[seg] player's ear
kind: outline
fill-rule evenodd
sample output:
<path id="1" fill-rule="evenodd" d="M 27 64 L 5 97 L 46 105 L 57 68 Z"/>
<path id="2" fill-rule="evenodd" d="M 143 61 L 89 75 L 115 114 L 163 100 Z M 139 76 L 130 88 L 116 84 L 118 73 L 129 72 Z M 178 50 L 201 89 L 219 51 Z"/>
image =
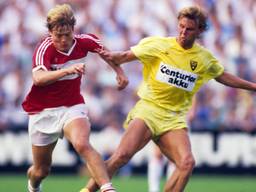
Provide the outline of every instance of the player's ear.
<path id="1" fill-rule="evenodd" d="M 204 29 L 200 28 L 199 29 L 199 37 L 204 31 Z"/>
<path id="2" fill-rule="evenodd" d="M 202 28 L 198 28 L 197 34 L 197 38 L 200 38 L 202 34 L 204 31 Z"/>

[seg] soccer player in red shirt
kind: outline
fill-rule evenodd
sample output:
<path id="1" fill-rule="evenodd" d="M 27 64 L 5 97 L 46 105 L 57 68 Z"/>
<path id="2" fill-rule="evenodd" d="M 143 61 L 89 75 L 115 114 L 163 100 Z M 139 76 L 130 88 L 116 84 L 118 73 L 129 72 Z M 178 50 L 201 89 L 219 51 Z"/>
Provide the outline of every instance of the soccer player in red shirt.
<path id="1" fill-rule="evenodd" d="M 29 115 L 29 134 L 32 145 L 33 164 L 28 170 L 28 188 L 29 192 L 41 192 L 41 181 L 49 174 L 52 160 L 52 153 L 57 142 L 58 138 L 66 137 L 71 142 L 75 149 L 86 162 L 91 175 L 100 187 L 102 192 L 116 192 L 111 183 L 101 156 L 96 151 L 89 142 L 90 124 L 87 114 L 87 108 L 80 91 L 81 78 L 85 71 L 85 59 L 88 52 L 92 52 L 96 53 L 104 48 L 96 36 L 89 34 L 74 35 L 74 26 L 76 21 L 71 7 L 66 4 L 57 6 L 49 11 L 47 17 L 47 26 L 49 33 L 49 37 L 47 37 L 36 47 L 33 57 L 33 68 L 32 72 L 33 84 L 22 105 L 24 109 Z M 106 60 L 117 74 L 118 89 L 124 89 L 128 83 L 128 79 L 124 74 L 122 69 L 114 65 L 109 61 Z"/>

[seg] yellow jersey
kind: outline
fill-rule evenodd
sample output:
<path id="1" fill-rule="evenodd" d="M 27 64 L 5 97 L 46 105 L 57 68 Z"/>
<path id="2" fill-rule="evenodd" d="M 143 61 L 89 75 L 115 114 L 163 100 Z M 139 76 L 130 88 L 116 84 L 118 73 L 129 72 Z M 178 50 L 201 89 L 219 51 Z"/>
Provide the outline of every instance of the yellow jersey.
<path id="1" fill-rule="evenodd" d="M 138 94 L 140 98 L 151 102 L 163 108 L 173 111 L 187 111 L 191 105 L 193 95 L 199 90 L 202 85 L 212 79 L 217 77 L 223 73 L 224 67 L 219 62 L 208 50 L 196 43 L 194 43 L 193 47 L 187 50 L 181 47 L 177 42 L 175 37 L 148 37 L 140 41 L 138 45 L 131 47 L 131 50 L 143 65 L 143 81 L 138 91 Z"/>

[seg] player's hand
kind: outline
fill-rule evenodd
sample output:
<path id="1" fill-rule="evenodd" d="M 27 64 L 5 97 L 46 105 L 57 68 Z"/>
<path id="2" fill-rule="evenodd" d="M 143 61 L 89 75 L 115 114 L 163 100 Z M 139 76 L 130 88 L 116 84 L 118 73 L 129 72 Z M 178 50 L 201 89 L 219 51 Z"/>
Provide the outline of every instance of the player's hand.
<path id="1" fill-rule="evenodd" d="M 66 69 L 69 75 L 72 74 L 76 74 L 81 75 L 85 74 L 85 64 L 83 63 L 77 63 L 79 64 L 74 64 Z"/>
<path id="2" fill-rule="evenodd" d="M 122 90 L 123 89 L 128 85 L 129 81 L 125 74 L 121 73 L 119 74 L 117 74 L 116 78 L 118 85 L 118 90 Z"/>

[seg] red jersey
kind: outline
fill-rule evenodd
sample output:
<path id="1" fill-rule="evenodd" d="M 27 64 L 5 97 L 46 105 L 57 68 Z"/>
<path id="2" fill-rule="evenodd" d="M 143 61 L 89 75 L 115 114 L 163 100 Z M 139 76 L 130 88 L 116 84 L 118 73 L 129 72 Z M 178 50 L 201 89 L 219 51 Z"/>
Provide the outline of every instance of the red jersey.
<path id="1" fill-rule="evenodd" d="M 47 108 L 53 108 L 63 106 L 70 106 L 82 103 L 84 103 L 84 100 L 80 92 L 81 76 L 75 74 L 67 75 L 53 83 L 45 86 L 40 86 L 32 85 L 32 87 L 22 104 L 24 110 L 29 113 L 36 113 L 41 111 Z M 51 37 L 47 37 L 39 44 L 35 50 L 33 57 L 33 65 L 32 67 L 33 71 L 40 70 L 38 69 L 50 70 L 52 71 L 61 69 L 77 63 L 85 63 L 85 59 L 89 51 L 90 52 L 96 52 L 95 49 L 102 48 L 102 45 L 97 37 L 93 35 L 82 34 L 74 36 L 74 43 L 67 54 L 58 50 L 57 50 L 53 44 Z"/>

